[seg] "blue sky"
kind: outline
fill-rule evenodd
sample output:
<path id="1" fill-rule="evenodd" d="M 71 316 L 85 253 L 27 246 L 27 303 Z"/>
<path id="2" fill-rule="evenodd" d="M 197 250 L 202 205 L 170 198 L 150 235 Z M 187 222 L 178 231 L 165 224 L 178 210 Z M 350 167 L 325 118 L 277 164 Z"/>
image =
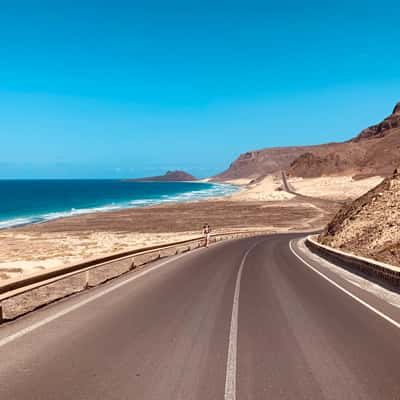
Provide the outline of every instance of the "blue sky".
<path id="1" fill-rule="evenodd" d="M 1 4 L 0 24 L 0 178 L 117 178 L 159 174 L 168 169 L 184 169 L 201 177 L 220 172 L 242 152 L 265 147 L 321 143 L 348 139 L 370 124 L 377 122 L 390 113 L 395 103 L 400 100 L 400 30 L 398 19 L 400 7 L 397 1 L 248 1 L 108 1 L 17 1 Z"/>

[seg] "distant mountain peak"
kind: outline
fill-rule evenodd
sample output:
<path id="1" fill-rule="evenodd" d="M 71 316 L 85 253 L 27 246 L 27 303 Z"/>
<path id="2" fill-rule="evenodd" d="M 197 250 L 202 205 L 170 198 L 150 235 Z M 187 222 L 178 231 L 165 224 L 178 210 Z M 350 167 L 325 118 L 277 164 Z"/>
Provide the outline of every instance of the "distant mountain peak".
<path id="1" fill-rule="evenodd" d="M 168 170 L 163 177 L 168 178 L 174 178 L 174 180 L 197 180 L 197 178 L 190 174 L 184 171 L 180 170 Z"/>

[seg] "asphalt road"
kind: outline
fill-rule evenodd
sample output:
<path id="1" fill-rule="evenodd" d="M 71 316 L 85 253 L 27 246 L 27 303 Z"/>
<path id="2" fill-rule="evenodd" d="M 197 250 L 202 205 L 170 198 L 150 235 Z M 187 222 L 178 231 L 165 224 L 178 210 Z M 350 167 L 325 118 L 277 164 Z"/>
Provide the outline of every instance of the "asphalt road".
<path id="1" fill-rule="evenodd" d="M 296 235 L 275 235 L 220 243 L 207 249 L 199 249 L 180 257 L 131 274 L 80 295 L 56 303 L 0 328 L 0 399 L 54 400 L 71 399 L 141 399 L 202 400 L 227 399 L 400 399 L 400 329 L 333 285 L 298 259 L 289 248 L 289 241 Z M 400 321 L 400 314 L 396 308 L 331 275 L 331 279 L 395 320 Z"/>

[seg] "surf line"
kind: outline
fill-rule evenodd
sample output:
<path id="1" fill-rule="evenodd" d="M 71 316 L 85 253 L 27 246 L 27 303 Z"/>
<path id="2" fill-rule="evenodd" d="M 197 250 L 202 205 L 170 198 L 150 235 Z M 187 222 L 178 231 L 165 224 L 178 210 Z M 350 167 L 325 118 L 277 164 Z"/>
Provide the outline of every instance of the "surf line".
<path id="1" fill-rule="evenodd" d="M 250 253 L 262 241 L 259 241 L 250 247 L 245 253 L 242 259 L 238 272 L 236 281 L 234 295 L 230 328 L 226 374 L 225 387 L 224 400 L 236 400 L 236 387 L 237 365 L 237 348 L 238 326 L 239 305 L 239 301 L 241 281 L 242 274 L 247 257 Z"/>

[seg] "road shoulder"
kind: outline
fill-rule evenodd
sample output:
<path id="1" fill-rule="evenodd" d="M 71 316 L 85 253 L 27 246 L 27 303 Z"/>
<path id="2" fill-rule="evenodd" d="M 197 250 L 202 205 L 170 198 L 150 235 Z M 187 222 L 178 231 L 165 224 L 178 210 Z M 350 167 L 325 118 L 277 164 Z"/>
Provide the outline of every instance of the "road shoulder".
<path id="1" fill-rule="evenodd" d="M 290 241 L 290 248 L 292 252 L 298 259 L 302 261 L 303 265 L 327 280 L 334 286 L 349 296 L 349 301 L 357 301 L 386 320 L 393 325 L 400 329 L 400 293 L 388 289 L 370 280 L 366 277 L 350 271 L 336 265 L 313 253 L 306 247 L 304 238 Z"/>

